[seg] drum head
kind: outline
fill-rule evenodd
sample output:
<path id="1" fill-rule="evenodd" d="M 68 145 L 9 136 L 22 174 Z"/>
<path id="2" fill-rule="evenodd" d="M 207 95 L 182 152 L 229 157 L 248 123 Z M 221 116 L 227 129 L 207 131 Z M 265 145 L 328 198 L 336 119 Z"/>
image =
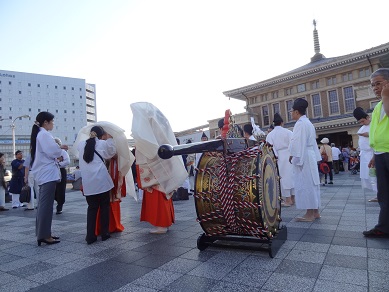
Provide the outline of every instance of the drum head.
<path id="1" fill-rule="evenodd" d="M 279 229 L 281 204 L 280 181 L 279 174 L 275 156 L 273 150 L 267 146 L 263 146 L 261 156 L 258 163 L 260 178 L 258 181 L 258 191 L 260 206 L 261 214 L 261 218 L 264 225 L 267 230 L 273 234 Z"/>

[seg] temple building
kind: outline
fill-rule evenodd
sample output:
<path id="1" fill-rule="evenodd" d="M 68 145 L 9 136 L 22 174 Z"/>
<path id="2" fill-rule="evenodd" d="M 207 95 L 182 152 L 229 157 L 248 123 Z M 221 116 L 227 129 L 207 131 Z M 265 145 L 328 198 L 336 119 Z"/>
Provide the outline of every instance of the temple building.
<path id="1" fill-rule="evenodd" d="M 286 128 L 292 129 L 295 123 L 292 119 L 290 111 L 294 100 L 298 98 L 305 98 L 308 102 L 307 116 L 315 126 L 319 141 L 324 137 L 329 138 L 330 142 L 342 147 L 346 146 L 357 147 L 358 140 L 357 131 L 360 127 L 353 116 L 353 110 L 358 106 L 370 112 L 379 101 L 371 89 L 369 75 L 380 67 L 389 67 L 389 43 L 347 55 L 327 58 L 320 51 L 320 46 L 318 33 L 315 20 L 313 33 L 314 43 L 314 54 L 309 63 L 286 73 L 259 82 L 223 92 L 225 96 L 246 102 L 246 112 L 234 116 L 235 122 L 241 126 L 249 122 L 252 116 L 263 131 L 268 129 L 272 122 L 274 114 L 278 112 L 284 120 Z M 212 138 L 219 134 L 217 123 L 218 119 L 208 121 Z"/>

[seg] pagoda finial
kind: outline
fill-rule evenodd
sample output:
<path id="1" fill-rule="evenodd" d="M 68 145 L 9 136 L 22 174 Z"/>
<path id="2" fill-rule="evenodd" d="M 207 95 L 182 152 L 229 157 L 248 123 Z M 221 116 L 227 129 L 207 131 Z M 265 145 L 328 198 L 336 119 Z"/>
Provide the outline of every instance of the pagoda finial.
<path id="1" fill-rule="evenodd" d="M 313 20 L 314 30 L 313 34 L 314 38 L 314 48 L 315 54 L 321 53 L 320 52 L 320 46 L 319 41 L 318 32 L 316 28 L 316 21 L 315 19 Z"/>
<path id="2" fill-rule="evenodd" d="M 319 60 L 325 57 L 320 53 L 320 46 L 319 41 L 318 32 L 316 28 L 316 23 L 317 25 L 315 18 L 313 21 L 314 29 L 313 33 L 314 41 L 314 49 L 315 55 L 311 58 L 311 62 L 314 62 Z"/>

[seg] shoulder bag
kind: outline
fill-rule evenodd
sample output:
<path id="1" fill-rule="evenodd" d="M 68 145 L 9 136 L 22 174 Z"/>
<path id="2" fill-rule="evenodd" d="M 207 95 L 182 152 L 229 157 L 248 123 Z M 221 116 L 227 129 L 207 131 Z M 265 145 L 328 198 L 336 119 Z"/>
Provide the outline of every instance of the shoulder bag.
<path id="1" fill-rule="evenodd" d="M 29 203 L 31 199 L 31 189 L 29 185 L 27 184 L 26 184 L 22 187 L 21 192 L 19 197 L 19 201 L 22 203 Z"/>
<path id="2" fill-rule="evenodd" d="M 327 162 L 328 160 L 328 155 L 327 155 L 325 146 L 323 145 L 324 152 L 321 154 L 322 160 L 323 162 Z"/>

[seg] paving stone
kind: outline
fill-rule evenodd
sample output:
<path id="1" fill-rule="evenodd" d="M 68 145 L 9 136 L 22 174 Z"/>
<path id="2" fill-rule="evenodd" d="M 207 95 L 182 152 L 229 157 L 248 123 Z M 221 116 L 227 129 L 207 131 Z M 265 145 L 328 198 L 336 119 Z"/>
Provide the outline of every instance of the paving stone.
<path id="1" fill-rule="evenodd" d="M 368 270 L 367 259 L 366 257 L 361 257 L 346 255 L 328 253 L 325 259 L 324 263 L 325 265 L 342 267 L 359 269 L 364 270 Z"/>
<path id="2" fill-rule="evenodd" d="M 389 261 L 386 259 L 380 259 L 368 258 L 368 267 L 369 271 L 384 272 L 388 272 L 389 270 Z"/>
<path id="3" fill-rule="evenodd" d="M 348 268 L 332 266 L 324 265 L 319 275 L 319 279 L 324 280 L 328 280 L 343 283 L 353 284 L 361 286 L 368 286 L 367 270 L 363 270 Z"/>
<path id="4" fill-rule="evenodd" d="M 312 291 L 315 283 L 315 279 L 311 278 L 300 277 L 296 276 L 277 273 L 273 273 L 262 287 L 262 289 L 273 291 L 292 292 L 299 292 Z"/>
<path id="5" fill-rule="evenodd" d="M 290 252 L 286 258 L 286 259 L 291 260 L 301 261 L 303 262 L 321 264 L 323 263 L 326 255 L 326 253 L 314 252 L 294 249 Z"/>
<path id="6" fill-rule="evenodd" d="M 321 252 L 326 253 L 328 250 L 330 246 L 330 244 L 321 243 L 303 242 L 302 243 L 301 241 L 297 243 L 294 248 L 296 250 L 303 250 L 317 252 Z"/>
<path id="7" fill-rule="evenodd" d="M 190 292 L 198 292 L 211 291 L 212 287 L 214 287 L 218 282 L 217 280 L 208 278 L 201 277 L 197 277 L 192 275 L 185 275 L 180 278 L 168 286 L 164 289 L 161 291 L 172 292 L 183 292 L 181 291 Z"/>
<path id="8" fill-rule="evenodd" d="M 277 273 L 292 275 L 304 277 L 309 278 L 317 278 L 320 272 L 322 265 L 320 264 L 309 263 L 305 262 L 295 261 L 284 259 L 280 264 L 275 271 Z"/>
<path id="9" fill-rule="evenodd" d="M 220 280 L 225 277 L 228 273 L 234 269 L 234 266 L 229 266 L 212 262 L 203 262 L 195 268 L 188 272 L 188 274 L 194 276 L 207 278 L 211 279 Z"/>
<path id="10" fill-rule="evenodd" d="M 132 284 L 137 285 L 143 286 L 154 289 L 158 290 L 162 290 L 169 285 L 182 276 L 183 276 L 183 274 L 167 271 L 157 269 L 148 273 L 132 282 Z"/>
<path id="11" fill-rule="evenodd" d="M 248 285 L 233 283 L 229 282 L 219 281 L 216 285 L 212 287 L 209 291 L 214 292 L 224 292 L 228 291 L 241 292 L 253 291 L 253 287 L 247 286 Z M 261 289 L 261 291 L 265 292 L 265 290 Z"/>
<path id="12" fill-rule="evenodd" d="M 367 248 L 359 247 L 346 246 L 336 245 L 331 245 L 329 251 L 329 253 L 340 254 L 346 255 L 355 256 L 367 257 Z"/>
<path id="13" fill-rule="evenodd" d="M 160 270 L 164 270 L 172 272 L 180 273 L 185 274 L 190 271 L 194 269 L 196 267 L 201 264 L 201 261 L 189 260 L 190 259 L 180 258 L 176 258 L 159 267 Z"/>
<path id="14" fill-rule="evenodd" d="M 385 291 L 388 291 L 389 283 L 389 279 L 387 276 L 387 270 L 385 273 L 381 272 L 369 271 L 368 274 L 369 281 L 369 285 L 370 291 L 376 291 L 379 289 L 381 289 Z"/>

